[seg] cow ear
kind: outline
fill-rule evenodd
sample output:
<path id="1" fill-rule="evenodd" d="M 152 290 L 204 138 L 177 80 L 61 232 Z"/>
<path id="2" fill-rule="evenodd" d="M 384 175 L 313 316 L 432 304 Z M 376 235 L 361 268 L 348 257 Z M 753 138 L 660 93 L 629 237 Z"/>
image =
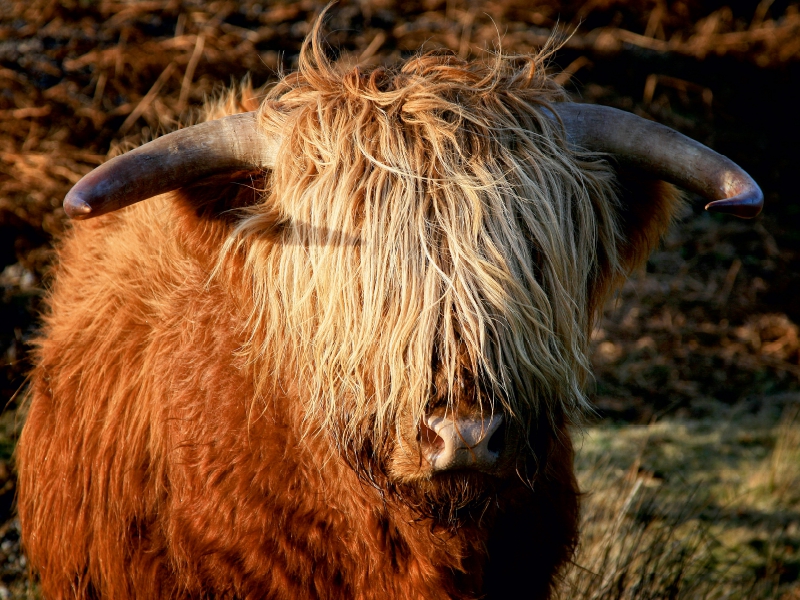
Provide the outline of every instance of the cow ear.
<path id="1" fill-rule="evenodd" d="M 622 168 L 618 170 L 619 207 L 618 212 L 618 221 L 623 235 L 617 250 L 625 273 L 629 275 L 643 264 L 657 247 L 672 224 L 683 211 L 687 203 L 685 194 L 672 184 L 645 176 L 639 171 Z"/>
<path id="2" fill-rule="evenodd" d="M 173 191 L 171 200 L 172 216 L 176 221 L 176 227 L 185 232 L 181 239 L 189 240 L 200 245 L 202 251 L 214 252 L 223 244 L 240 220 L 244 211 L 249 207 L 262 203 L 267 192 L 269 172 L 256 173 L 240 172 L 207 178 Z"/>
<path id="3" fill-rule="evenodd" d="M 207 178 L 178 189 L 173 192 L 178 211 L 181 215 L 195 219 L 233 223 L 241 210 L 259 203 L 265 194 L 269 173 L 237 172 Z"/>
<path id="4" fill-rule="evenodd" d="M 656 248 L 672 224 L 683 211 L 686 200 L 684 193 L 675 186 L 661 180 L 648 177 L 636 169 L 616 168 L 617 201 L 614 208 L 617 234 L 610 240 L 598 241 L 598 268 L 589 285 L 589 310 L 592 315 L 598 315 L 610 294 L 620 287 L 628 276 L 639 268 Z M 608 243 L 614 243 L 613 253 L 603 245 Z"/>

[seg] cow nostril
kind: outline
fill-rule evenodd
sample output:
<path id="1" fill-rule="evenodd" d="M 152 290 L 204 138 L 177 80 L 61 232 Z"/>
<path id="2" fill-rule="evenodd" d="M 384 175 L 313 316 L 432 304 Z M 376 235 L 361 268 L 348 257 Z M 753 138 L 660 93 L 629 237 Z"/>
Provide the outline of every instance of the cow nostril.
<path id="1" fill-rule="evenodd" d="M 503 421 L 489 439 L 487 444 L 487 448 L 491 453 L 500 454 L 504 446 L 505 440 L 505 430 L 506 428 L 505 421 Z"/>
<path id="2" fill-rule="evenodd" d="M 419 439 L 423 445 L 438 451 L 445 447 L 445 440 L 423 422 L 420 422 Z"/>

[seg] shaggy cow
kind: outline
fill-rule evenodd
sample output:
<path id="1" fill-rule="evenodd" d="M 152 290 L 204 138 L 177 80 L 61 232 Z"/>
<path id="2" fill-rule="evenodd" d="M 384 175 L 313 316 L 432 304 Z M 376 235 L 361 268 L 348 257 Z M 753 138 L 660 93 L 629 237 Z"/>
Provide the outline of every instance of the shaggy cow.
<path id="1" fill-rule="evenodd" d="M 662 126 L 615 110 L 569 104 L 563 91 L 544 73 L 542 56 L 465 62 L 443 52 L 416 56 L 398 67 L 363 70 L 331 64 L 321 53 L 318 28 L 302 50 L 299 71 L 283 78 L 251 113 L 238 114 L 231 98 L 209 109 L 208 122 L 178 131 L 110 161 L 80 181 L 64 201 L 68 215 L 82 219 L 133 206 L 75 226 L 63 241 L 32 380 L 32 401 L 18 450 L 19 510 L 25 547 L 46 598 L 545 598 L 576 545 L 578 500 L 569 430 L 585 406 L 588 337 L 596 310 L 621 279 L 649 254 L 677 211 L 679 195 L 665 179 L 715 200 L 709 207 L 751 217 L 760 210 L 761 194 L 754 182 L 729 160 Z"/>

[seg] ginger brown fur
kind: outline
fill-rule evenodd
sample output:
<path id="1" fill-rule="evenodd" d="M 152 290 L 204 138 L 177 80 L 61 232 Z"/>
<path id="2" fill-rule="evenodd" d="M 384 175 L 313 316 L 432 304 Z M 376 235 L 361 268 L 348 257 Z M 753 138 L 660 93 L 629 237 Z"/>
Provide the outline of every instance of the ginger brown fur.
<path id="1" fill-rule="evenodd" d="M 37 347 L 29 413 L 18 448 L 19 508 L 25 547 L 46 598 L 464 598 L 547 597 L 577 542 L 578 497 L 569 427 L 579 419 L 587 370 L 586 348 L 594 313 L 616 284 L 652 250 L 680 204 L 673 187 L 649 182 L 626 184 L 602 161 L 570 152 L 557 126 L 538 110 L 565 97 L 543 73 L 543 56 L 469 64 L 449 55 L 416 56 L 396 70 L 348 71 L 325 61 L 316 38 L 305 46 L 300 72 L 286 77 L 260 106 L 262 126 L 286 138 L 274 172 L 235 181 L 205 182 L 75 226 L 61 245 L 48 311 Z M 413 429 L 428 406 L 434 379 L 449 411 L 478 405 L 507 414 L 519 445 L 515 473 L 505 478 L 479 474 L 432 475 L 412 459 Z M 232 96 L 207 111 L 213 117 L 253 107 L 236 107 Z M 476 380 L 469 397 L 459 394 L 469 373 Z"/>

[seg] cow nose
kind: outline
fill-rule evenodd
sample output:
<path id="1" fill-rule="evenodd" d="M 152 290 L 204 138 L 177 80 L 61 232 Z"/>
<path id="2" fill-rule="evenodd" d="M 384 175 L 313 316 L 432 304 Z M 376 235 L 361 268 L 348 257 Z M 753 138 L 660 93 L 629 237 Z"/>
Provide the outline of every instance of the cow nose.
<path id="1" fill-rule="evenodd" d="M 473 469 L 491 472 L 498 462 L 505 444 L 502 414 L 495 414 L 485 418 L 472 417 L 452 418 L 445 416 L 426 416 L 421 424 L 423 453 L 434 472 L 438 472 L 457 469 Z"/>

